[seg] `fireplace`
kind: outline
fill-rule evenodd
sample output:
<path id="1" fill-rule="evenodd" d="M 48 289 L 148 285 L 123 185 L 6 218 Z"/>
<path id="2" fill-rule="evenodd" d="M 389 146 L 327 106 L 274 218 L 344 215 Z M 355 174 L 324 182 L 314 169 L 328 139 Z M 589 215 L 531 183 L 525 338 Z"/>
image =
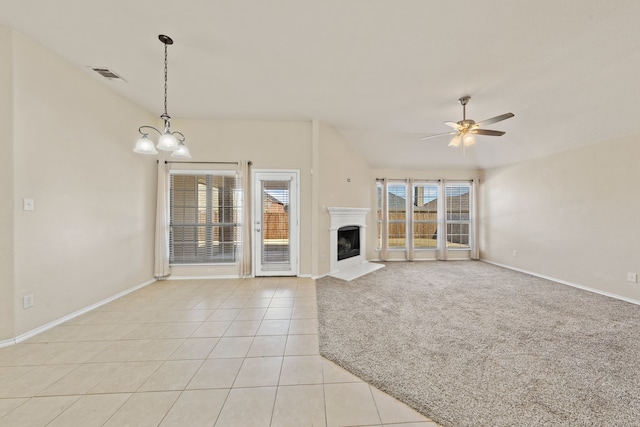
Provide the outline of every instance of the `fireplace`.
<path id="1" fill-rule="evenodd" d="M 370 209 L 366 208 L 327 207 L 330 217 L 329 241 L 330 253 L 330 270 L 329 275 L 345 280 L 351 280 L 383 267 L 382 264 L 369 263 L 366 259 L 366 216 Z"/>
<path id="2" fill-rule="evenodd" d="M 346 259 L 360 255 L 360 226 L 346 226 L 338 229 L 337 234 L 337 257 L 338 261 Z"/>

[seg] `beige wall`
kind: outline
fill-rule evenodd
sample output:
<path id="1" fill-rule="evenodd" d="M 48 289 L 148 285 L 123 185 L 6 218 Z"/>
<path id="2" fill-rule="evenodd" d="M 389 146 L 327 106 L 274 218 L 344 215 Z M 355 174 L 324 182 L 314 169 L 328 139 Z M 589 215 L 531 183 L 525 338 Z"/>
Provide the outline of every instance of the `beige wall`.
<path id="1" fill-rule="evenodd" d="M 205 120 L 172 120 L 172 129 L 181 131 L 187 138 L 186 142 L 193 157 L 190 162 L 233 162 L 245 160 L 253 162 L 253 169 L 284 169 L 300 171 L 300 275 L 311 275 L 311 237 L 313 225 L 311 221 L 311 204 L 312 126 L 310 121 Z M 208 266 L 172 266 L 172 275 L 180 277 L 191 276 L 231 276 L 239 274 L 236 266 Z"/>
<path id="2" fill-rule="evenodd" d="M 640 134 L 510 166 L 486 171 L 481 182 L 481 257 L 490 261 L 631 299 L 640 300 L 640 284 L 626 282 L 627 272 L 640 273 L 640 226 L 638 221 L 640 209 L 640 192 L 637 187 L 640 180 Z"/>
<path id="3" fill-rule="evenodd" d="M 13 337 L 14 333 L 14 257 L 13 253 L 14 207 L 13 175 L 14 171 L 13 148 L 13 104 L 12 71 L 13 63 L 12 32 L 0 25 L 0 95 L 0 146 L 0 206 L 0 342 Z"/>
<path id="4" fill-rule="evenodd" d="M 19 335 L 107 298 L 152 278 L 153 221 L 155 208 L 155 160 L 131 152 L 140 124 L 153 123 L 158 120 L 116 94 L 105 85 L 14 31 L 13 36 L 14 153 L 13 196 L 14 211 L 15 267 L 13 304 L 15 308 L 15 336 Z M 34 294 L 35 305 L 27 310 L 22 308 L 22 297 L 29 294 Z M 22 198 L 34 198 L 35 211 L 22 211 Z M 3 306 L 11 295 L 3 292 L 0 296 Z M 3 214 L 2 227 L 6 227 Z"/>
<path id="5" fill-rule="evenodd" d="M 367 255 L 371 247 L 375 248 L 375 239 L 372 243 L 368 234 L 375 224 L 373 213 L 375 206 L 371 199 L 371 186 L 376 183 L 370 180 L 369 175 L 370 168 L 361 156 L 336 129 L 322 122 L 315 122 L 316 152 L 317 163 L 314 167 L 314 177 L 317 181 L 317 202 L 314 213 L 317 229 L 317 242 L 315 259 L 319 268 L 313 274 L 317 276 L 327 274 L 330 270 L 329 249 L 329 237 L 330 217 L 327 207 L 343 207 L 366 208 L 372 209 L 367 217 Z"/>
<path id="6" fill-rule="evenodd" d="M 181 131 L 187 138 L 187 143 L 193 156 L 191 162 L 233 162 L 241 160 L 252 160 L 254 169 L 291 169 L 300 171 L 300 275 L 316 276 L 329 272 L 328 248 L 329 242 L 329 223 L 328 206 L 358 207 L 372 207 L 370 195 L 369 166 L 336 129 L 324 123 L 316 121 L 199 120 L 173 120 L 172 129 Z M 230 276 L 238 273 L 237 266 L 209 266 L 172 266 L 172 275 L 177 277 Z"/>

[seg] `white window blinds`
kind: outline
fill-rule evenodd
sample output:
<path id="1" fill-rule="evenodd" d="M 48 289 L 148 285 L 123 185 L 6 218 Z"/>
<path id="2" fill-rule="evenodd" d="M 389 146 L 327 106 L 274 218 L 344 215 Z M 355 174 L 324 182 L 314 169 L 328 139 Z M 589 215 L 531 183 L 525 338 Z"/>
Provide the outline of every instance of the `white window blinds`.
<path id="1" fill-rule="evenodd" d="M 238 177 L 231 171 L 181 171 L 171 171 L 170 180 L 170 224 L 169 255 L 171 264 L 214 263 L 235 263 L 241 238 L 240 231 L 242 212 L 242 193 Z"/>

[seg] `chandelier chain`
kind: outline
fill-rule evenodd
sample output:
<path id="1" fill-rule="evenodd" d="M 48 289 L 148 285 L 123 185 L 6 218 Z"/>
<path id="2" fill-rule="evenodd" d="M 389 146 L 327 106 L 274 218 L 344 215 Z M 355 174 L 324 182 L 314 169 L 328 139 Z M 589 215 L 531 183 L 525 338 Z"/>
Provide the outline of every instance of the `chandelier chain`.
<path id="1" fill-rule="evenodd" d="M 164 47 L 164 114 L 168 116 L 167 109 L 167 93 L 168 85 L 167 81 L 168 69 L 167 48 L 167 44 L 165 44 Z"/>

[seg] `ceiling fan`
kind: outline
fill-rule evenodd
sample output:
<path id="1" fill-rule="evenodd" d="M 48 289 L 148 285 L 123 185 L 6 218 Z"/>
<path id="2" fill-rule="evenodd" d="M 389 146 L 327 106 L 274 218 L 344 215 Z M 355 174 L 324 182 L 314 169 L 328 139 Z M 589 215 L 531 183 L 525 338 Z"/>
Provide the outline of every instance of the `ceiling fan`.
<path id="1" fill-rule="evenodd" d="M 466 106 L 470 99 L 470 96 L 464 96 L 458 99 L 463 108 L 463 117 L 461 121 L 455 122 L 450 121 L 444 122 L 446 125 L 452 127 L 455 131 L 421 137 L 419 140 L 423 140 L 446 135 L 455 135 L 453 139 L 450 141 L 449 146 L 458 147 L 462 144 L 463 147 L 467 147 L 475 143 L 474 135 L 500 136 L 506 133 L 505 132 L 480 128 L 483 126 L 495 123 L 514 117 L 514 113 L 507 113 L 478 122 L 466 118 Z"/>

